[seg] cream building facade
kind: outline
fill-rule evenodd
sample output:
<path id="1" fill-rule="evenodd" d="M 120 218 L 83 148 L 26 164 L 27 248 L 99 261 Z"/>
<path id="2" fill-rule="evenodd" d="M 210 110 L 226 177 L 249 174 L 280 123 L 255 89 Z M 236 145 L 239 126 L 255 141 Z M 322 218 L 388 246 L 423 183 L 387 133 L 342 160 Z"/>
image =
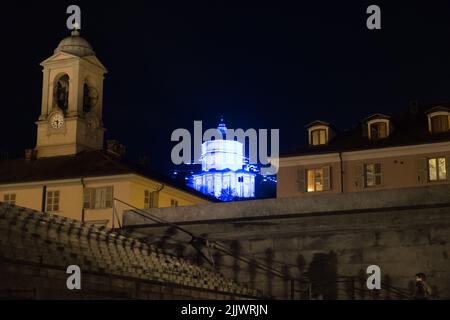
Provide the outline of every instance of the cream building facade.
<path id="1" fill-rule="evenodd" d="M 313 196 L 329 193 L 362 192 L 370 190 L 403 188 L 450 183 L 450 108 L 446 106 L 424 107 L 412 106 L 409 111 L 392 117 L 381 114 L 376 114 L 362 120 L 358 126 L 340 133 L 332 129 L 329 123 L 316 121 L 308 125 L 308 146 L 281 157 L 278 175 L 277 198 Z"/>
<path id="2" fill-rule="evenodd" d="M 108 147 L 104 151 L 103 100 L 103 79 L 107 71 L 95 54 L 90 44 L 75 30 L 71 35 L 60 42 L 53 55 L 41 63 L 43 70 L 43 80 L 41 113 L 37 122 L 37 141 L 35 149 L 27 150 L 25 158 L 0 161 L 0 201 L 100 225 L 116 226 L 121 222 L 122 212 L 131 209 L 126 203 L 138 208 L 152 208 L 197 205 L 213 201 L 200 193 L 175 184 L 170 180 L 138 165 L 126 162 L 123 158 L 124 147 L 116 141 L 108 141 Z M 113 210 L 117 215 L 113 219 Z"/>

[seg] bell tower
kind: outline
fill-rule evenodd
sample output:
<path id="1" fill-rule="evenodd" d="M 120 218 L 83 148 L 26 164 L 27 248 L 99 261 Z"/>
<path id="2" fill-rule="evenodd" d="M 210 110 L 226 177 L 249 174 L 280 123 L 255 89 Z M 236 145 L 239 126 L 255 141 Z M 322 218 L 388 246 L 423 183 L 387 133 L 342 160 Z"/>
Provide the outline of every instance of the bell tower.
<path id="1" fill-rule="evenodd" d="M 103 141 L 104 131 L 102 119 L 103 95 L 103 80 L 107 70 L 97 58 L 91 46 L 80 34 L 78 30 L 73 30 L 70 36 L 61 41 L 51 57 L 42 62 L 43 72 L 43 81 L 41 113 L 37 123 L 37 139 L 36 150 L 38 158 L 69 155 L 74 155 L 84 150 L 99 150 L 103 148 Z"/>

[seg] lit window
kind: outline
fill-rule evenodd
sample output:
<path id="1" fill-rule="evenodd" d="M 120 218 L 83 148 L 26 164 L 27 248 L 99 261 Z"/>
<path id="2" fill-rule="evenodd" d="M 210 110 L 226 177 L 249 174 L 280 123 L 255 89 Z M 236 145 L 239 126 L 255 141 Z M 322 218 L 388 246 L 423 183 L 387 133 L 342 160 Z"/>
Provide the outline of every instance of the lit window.
<path id="1" fill-rule="evenodd" d="M 4 202 L 9 204 L 11 205 L 15 205 L 16 203 L 16 194 L 5 194 L 4 197 Z"/>
<path id="2" fill-rule="evenodd" d="M 113 198 L 113 188 L 111 185 L 110 187 L 90 188 L 85 189 L 84 194 L 84 209 L 101 209 L 112 208 Z"/>
<path id="3" fill-rule="evenodd" d="M 387 126 L 386 122 L 376 122 L 371 124 L 370 125 L 370 138 L 374 140 L 386 138 L 388 134 L 387 131 Z"/>
<path id="4" fill-rule="evenodd" d="M 363 167 L 365 167 L 365 176 L 364 174 L 365 182 L 365 186 L 367 187 L 371 187 L 381 185 L 381 177 L 382 179 L 381 170 L 381 164 L 379 163 L 374 163 L 370 164 L 367 164 Z"/>
<path id="5" fill-rule="evenodd" d="M 307 172 L 307 192 L 318 192 L 328 190 L 330 189 L 330 168 L 328 167 L 322 167 L 324 168 L 308 169 Z"/>
<path id="6" fill-rule="evenodd" d="M 311 145 L 315 146 L 316 145 L 324 145 L 327 143 L 326 140 L 326 130 L 324 129 L 318 129 L 311 131 Z"/>
<path id="7" fill-rule="evenodd" d="M 47 194 L 46 211 L 49 212 L 55 212 L 59 211 L 59 207 L 60 193 L 59 191 L 48 191 Z"/>
<path id="8" fill-rule="evenodd" d="M 446 158 L 442 157 L 438 158 L 434 158 L 428 159 L 428 169 L 429 181 L 439 181 L 446 180 L 447 178 L 446 162 Z"/>
<path id="9" fill-rule="evenodd" d="M 431 129 L 432 133 L 438 133 L 445 132 L 449 130 L 449 124 L 448 115 L 436 115 L 432 117 L 431 118 Z"/>
<path id="10" fill-rule="evenodd" d="M 178 201 L 177 200 L 171 199 L 171 207 L 178 207 Z"/>

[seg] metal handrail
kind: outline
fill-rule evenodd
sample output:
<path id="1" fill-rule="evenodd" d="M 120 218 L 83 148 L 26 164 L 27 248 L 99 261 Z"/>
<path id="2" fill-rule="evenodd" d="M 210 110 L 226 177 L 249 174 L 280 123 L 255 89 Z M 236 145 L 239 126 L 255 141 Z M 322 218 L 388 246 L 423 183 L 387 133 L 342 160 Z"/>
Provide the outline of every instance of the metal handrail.
<path id="1" fill-rule="evenodd" d="M 169 226 L 181 231 L 187 234 L 192 238 L 191 242 L 195 239 L 200 239 L 204 242 L 211 247 L 236 259 L 245 263 L 253 266 L 270 273 L 283 279 L 290 282 L 293 287 L 295 281 L 299 282 L 310 283 L 304 279 L 291 277 L 288 276 L 281 271 L 251 259 L 239 254 L 233 253 L 231 249 L 216 241 L 211 241 L 204 237 L 198 237 L 193 233 L 183 228 L 178 225 L 156 216 L 143 209 L 138 208 L 126 202 L 116 198 L 113 199 L 133 209 L 131 211 L 146 219 L 148 219 L 154 222 Z M 291 290 L 294 291 L 292 287 Z M 292 300 L 294 298 L 291 296 Z"/>

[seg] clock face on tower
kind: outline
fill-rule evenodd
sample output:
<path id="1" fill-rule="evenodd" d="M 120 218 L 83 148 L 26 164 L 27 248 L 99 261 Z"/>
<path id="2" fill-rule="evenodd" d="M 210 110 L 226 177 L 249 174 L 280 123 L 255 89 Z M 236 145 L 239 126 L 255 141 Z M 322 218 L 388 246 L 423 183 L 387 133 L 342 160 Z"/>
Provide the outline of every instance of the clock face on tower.
<path id="1" fill-rule="evenodd" d="M 53 129 L 61 129 L 64 123 L 64 118 L 62 114 L 57 113 L 57 114 L 52 115 L 50 119 L 50 124 Z"/>

